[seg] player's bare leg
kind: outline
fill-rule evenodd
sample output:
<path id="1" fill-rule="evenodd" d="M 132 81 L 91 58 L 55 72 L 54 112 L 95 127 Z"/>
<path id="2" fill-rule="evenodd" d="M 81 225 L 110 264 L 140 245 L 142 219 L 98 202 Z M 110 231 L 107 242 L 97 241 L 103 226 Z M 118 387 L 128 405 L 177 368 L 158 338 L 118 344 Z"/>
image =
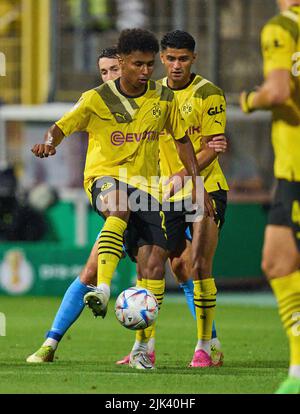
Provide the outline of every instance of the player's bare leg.
<path id="1" fill-rule="evenodd" d="M 47 339 L 38 350 L 27 358 L 27 362 L 34 363 L 52 362 L 54 358 L 54 355 L 60 341 L 67 330 L 77 319 L 79 317 L 84 306 L 83 297 L 88 290 L 88 285 L 95 285 L 97 281 L 98 241 L 96 241 L 92 249 L 89 257 L 79 276 L 70 286 L 66 292 L 63 299 L 50 330 L 47 334 Z"/>
<path id="2" fill-rule="evenodd" d="M 222 365 L 222 354 L 216 364 L 211 357 L 211 334 L 215 311 L 216 297 L 217 292 L 214 280 L 212 277 L 212 270 L 213 258 L 217 247 L 219 230 L 213 218 L 209 217 L 204 217 L 201 221 L 193 223 L 193 236 L 191 256 L 192 266 L 192 275 L 194 282 L 194 303 L 195 303 L 198 338 L 194 356 L 190 366 L 193 367 L 200 367 L 217 366 Z"/>
<path id="3" fill-rule="evenodd" d="M 278 304 L 279 312 L 283 326 L 288 337 L 290 352 L 290 362 L 288 378 L 280 387 L 276 392 L 280 394 L 300 394 L 300 332 L 299 328 L 300 302 L 300 254 L 296 244 L 292 229 L 288 227 L 275 225 L 267 225 L 265 232 L 262 267 L 270 283 L 276 297 Z"/>

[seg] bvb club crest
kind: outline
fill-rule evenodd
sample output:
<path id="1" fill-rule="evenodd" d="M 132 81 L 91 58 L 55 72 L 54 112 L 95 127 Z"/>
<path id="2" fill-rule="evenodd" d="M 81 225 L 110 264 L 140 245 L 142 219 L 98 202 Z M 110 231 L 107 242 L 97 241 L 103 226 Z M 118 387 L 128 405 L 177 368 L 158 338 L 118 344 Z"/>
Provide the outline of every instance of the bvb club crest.
<path id="1" fill-rule="evenodd" d="M 153 117 L 157 119 L 161 117 L 161 109 L 159 104 L 155 103 L 152 109 L 152 113 Z"/>
<path id="2" fill-rule="evenodd" d="M 186 115 L 190 114 L 191 113 L 193 108 L 191 104 L 192 103 L 186 102 L 182 107 L 182 112 Z"/>

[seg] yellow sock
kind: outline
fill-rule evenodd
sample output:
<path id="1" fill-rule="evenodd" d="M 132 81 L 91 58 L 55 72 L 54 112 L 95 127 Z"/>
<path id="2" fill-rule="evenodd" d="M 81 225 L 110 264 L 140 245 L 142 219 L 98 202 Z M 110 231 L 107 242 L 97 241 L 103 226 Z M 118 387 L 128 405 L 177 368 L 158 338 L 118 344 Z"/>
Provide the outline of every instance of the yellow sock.
<path id="1" fill-rule="evenodd" d="M 143 283 L 142 280 L 138 279 L 137 279 L 136 283 L 136 287 L 144 287 L 142 283 Z"/>
<path id="2" fill-rule="evenodd" d="M 152 329 L 150 337 L 150 339 L 155 339 L 156 329 L 155 324 L 157 323 L 155 322 L 151 325 Z"/>
<path id="3" fill-rule="evenodd" d="M 155 296 L 158 302 L 159 308 L 159 310 L 163 300 L 165 287 L 165 280 L 156 280 L 142 279 L 141 284 L 140 286 L 145 288 L 151 291 Z M 145 329 L 136 331 L 136 341 L 143 342 L 148 342 L 151 337 L 152 339 L 155 335 L 155 324 L 152 325 Z"/>
<path id="4" fill-rule="evenodd" d="M 194 300 L 196 315 L 197 328 L 197 332 L 198 340 L 207 340 L 207 341 L 211 339 L 212 326 L 215 314 L 216 298 L 217 289 L 213 278 L 207 279 L 194 281 Z"/>
<path id="5" fill-rule="evenodd" d="M 143 281 L 144 287 L 154 294 L 156 298 L 160 309 L 161 306 L 163 301 L 165 288 L 165 279 L 160 280 L 142 279 Z"/>
<path id="6" fill-rule="evenodd" d="M 283 326 L 289 339 L 290 353 L 290 365 L 300 365 L 300 328 L 299 324 L 300 318 L 300 270 L 283 277 L 272 279 L 270 283 L 278 303 L 279 312 Z"/>
<path id="7" fill-rule="evenodd" d="M 127 226 L 126 222 L 118 217 L 110 216 L 106 220 L 100 235 L 98 242 L 98 262 L 97 285 L 104 283 L 110 286 L 113 275 L 116 268 L 122 255 L 123 237 L 124 232 Z"/>

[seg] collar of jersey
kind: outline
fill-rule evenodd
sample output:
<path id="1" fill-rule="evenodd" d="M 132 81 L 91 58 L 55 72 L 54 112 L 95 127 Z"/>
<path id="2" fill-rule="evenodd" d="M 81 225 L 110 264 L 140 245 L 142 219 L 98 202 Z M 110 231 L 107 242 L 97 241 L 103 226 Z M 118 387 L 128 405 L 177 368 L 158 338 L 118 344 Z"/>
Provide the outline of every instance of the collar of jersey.
<path id="1" fill-rule="evenodd" d="M 168 79 L 166 76 L 165 80 L 166 78 L 166 86 L 170 89 L 174 91 L 176 91 L 183 90 L 187 88 L 192 84 L 195 79 L 197 75 L 195 73 L 191 73 L 191 77 L 188 83 L 182 87 L 180 88 L 171 88 L 168 84 Z"/>
<path id="2" fill-rule="evenodd" d="M 149 80 L 145 86 L 145 91 L 140 94 L 135 96 L 131 96 L 126 94 L 121 90 L 120 83 L 120 78 L 117 78 L 114 82 L 119 93 L 123 96 L 130 99 L 135 99 L 140 97 L 144 95 L 148 90 L 148 88 Z"/>

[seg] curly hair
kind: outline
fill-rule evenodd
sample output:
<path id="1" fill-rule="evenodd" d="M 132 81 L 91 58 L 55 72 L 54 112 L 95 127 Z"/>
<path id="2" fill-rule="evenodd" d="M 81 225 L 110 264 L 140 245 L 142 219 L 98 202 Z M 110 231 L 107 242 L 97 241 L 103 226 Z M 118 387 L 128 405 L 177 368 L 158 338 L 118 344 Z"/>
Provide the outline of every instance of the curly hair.
<path id="1" fill-rule="evenodd" d="M 153 33 L 147 30 L 138 28 L 134 28 L 132 29 L 126 29 L 122 31 L 119 37 L 117 48 L 119 54 L 123 54 L 128 55 L 135 51 L 148 52 L 158 53 L 159 49 L 159 44 L 157 39 Z"/>
<path id="2" fill-rule="evenodd" d="M 184 31 L 180 30 L 176 30 L 167 33 L 163 36 L 160 43 L 161 47 L 161 50 L 166 50 L 167 48 L 182 49 L 186 49 L 191 51 L 194 52 L 195 48 L 195 41 L 193 37 L 188 33 Z"/>

